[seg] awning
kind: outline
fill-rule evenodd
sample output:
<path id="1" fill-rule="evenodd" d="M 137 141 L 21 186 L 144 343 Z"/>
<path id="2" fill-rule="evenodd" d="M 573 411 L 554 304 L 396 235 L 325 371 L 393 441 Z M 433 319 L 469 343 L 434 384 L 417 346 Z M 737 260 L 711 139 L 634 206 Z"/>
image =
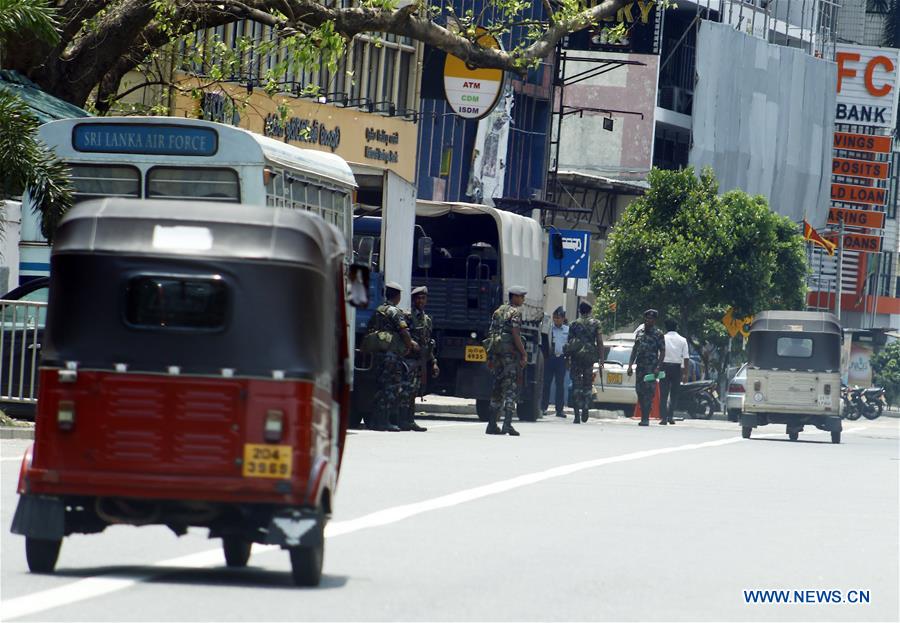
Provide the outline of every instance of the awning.
<path id="1" fill-rule="evenodd" d="M 17 72 L 9 70 L 0 70 L 0 89 L 16 95 L 26 103 L 41 124 L 60 119 L 91 117 L 90 114 L 82 109 L 43 91 L 35 84 Z"/>
<path id="2" fill-rule="evenodd" d="M 560 170 L 556 172 L 556 180 L 562 184 L 606 191 L 616 194 L 635 195 L 643 195 L 650 187 L 649 183 L 642 180 L 632 180 L 618 179 L 600 175 L 568 170 Z"/>

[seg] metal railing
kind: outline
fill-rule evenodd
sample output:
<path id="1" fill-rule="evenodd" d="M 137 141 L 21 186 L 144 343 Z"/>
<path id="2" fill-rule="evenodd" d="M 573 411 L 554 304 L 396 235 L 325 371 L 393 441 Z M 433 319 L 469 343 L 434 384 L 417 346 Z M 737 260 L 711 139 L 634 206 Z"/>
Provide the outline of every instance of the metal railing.
<path id="1" fill-rule="evenodd" d="M 41 342 L 45 323 L 47 303 L 43 302 L 0 300 L 0 402 L 32 404 L 37 402 L 37 378 L 40 361 Z"/>

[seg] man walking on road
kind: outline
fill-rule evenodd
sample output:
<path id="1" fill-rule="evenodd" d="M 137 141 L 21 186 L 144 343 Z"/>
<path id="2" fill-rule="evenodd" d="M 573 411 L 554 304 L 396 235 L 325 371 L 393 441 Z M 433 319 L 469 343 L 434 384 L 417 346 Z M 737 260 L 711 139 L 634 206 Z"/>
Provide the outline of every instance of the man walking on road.
<path id="1" fill-rule="evenodd" d="M 641 411 L 641 420 L 638 426 L 648 426 L 657 380 L 645 381 L 644 377 L 650 374 L 658 375 L 665 356 L 665 339 L 661 331 L 654 326 L 659 313 L 654 309 L 649 309 L 644 312 L 644 327 L 637 332 L 627 371 L 629 378 L 634 373 L 633 366 L 637 363 L 635 383 L 636 392 Z"/>
<path id="2" fill-rule="evenodd" d="M 388 282 L 385 287 L 385 302 L 377 308 L 370 322 L 367 334 L 377 333 L 385 344 L 374 356 L 374 364 L 378 381 L 378 389 L 375 396 L 374 419 L 371 429 L 381 431 L 399 431 L 400 399 L 406 367 L 403 360 L 404 353 L 418 352 L 420 346 L 412 340 L 404 314 L 398 307 L 401 297 L 401 286 L 394 282 Z"/>
<path id="3" fill-rule="evenodd" d="M 524 303 L 526 288 L 519 286 L 513 286 L 508 289 L 509 302 L 500 306 L 493 314 L 490 330 L 490 346 L 488 364 L 494 376 L 490 418 L 486 430 L 486 434 L 520 436 L 512 426 L 512 420 L 516 410 L 516 405 L 522 378 L 522 373 L 527 363 L 527 354 L 520 333 L 522 319 L 519 307 Z M 503 418 L 503 429 L 498 428 L 497 419 L 502 412 Z"/>
<path id="4" fill-rule="evenodd" d="M 415 399 L 420 393 L 425 381 L 425 375 L 429 372 L 436 378 L 440 372 L 434 354 L 432 335 L 433 325 L 431 317 L 424 312 L 427 301 L 427 286 L 418 286 L 411 291 L 413 307 L 409 317 L 409 328 L 412 339 L 419 345 L 419 352 L 408 351 L 405 357 L 404 362 L 408 368 L 402 392 L 399 428 L 405 431 L 424 432 L 428 429 L 419 425 L 414 421 L 415 407 Z"/>
<path id="5" fill-rule="evenodd" d="M 542 412 L 546 412 L 549 405 L 551 383 L 555 383 L 555 402 L 556 416 L 564 419 L 565 392 L 566 358 L 564 354 L 569 335 L 569 327 L 565 322 L 565 310 L 560 306 L 552 313 L 553 324 L 550 330 L 549 347 L 545 361 L 544 376 L 544 384 L 542 396 Z"/>
<path id="6" fill-rule="evenodd" d="M 661 380 L 660 425 L 674 424 L 674 411 L 681 382 L 687 382 L 690 355 L 687 340 L 677 332 L 677 325 L 674 320 L 666 319 L 665 324 L 666 332 L 664 336 L 665 344 L 665 355 L 663 365 L 663 369 L 665 373 L 665 378 Z"/>
<path id="7" fill-rule="evenodd" d="M 579 317 L 570 325 L 567 353 L 571 363 L 570 367 L 572 380 L 573 405 L 575 410 L 574 423 L 587 422 L 592 396 L 593 370 L 594 364 L 600 362 L 600 374 L 603 374 L 603 343 L 601 326 L 599 321 L 591 316 L 592 306 L 586 302 L 581 302 L 579 306 Z"/>

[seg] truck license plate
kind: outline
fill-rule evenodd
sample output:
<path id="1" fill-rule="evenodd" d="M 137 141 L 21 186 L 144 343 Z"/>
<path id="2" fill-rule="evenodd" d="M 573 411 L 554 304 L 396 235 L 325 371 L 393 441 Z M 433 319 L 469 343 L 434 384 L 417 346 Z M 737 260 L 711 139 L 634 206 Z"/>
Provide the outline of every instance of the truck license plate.
<path id="1" fill-rule="evenodd" d="M 292 450 L 290 445 L 251 444 L 245 444 L 243 461 L 242 476 L 247 477 L 278 478 L 290 478 L 292 469 Z"/>
<path id="2" fill-rule="evenodd" d="M 483 362 L 487 361 L 487 357 L 485 349 L 481 346 L 477 346 L 467 345 L 465 348 L 464 360 L 468 362 Z"/>
<path id="3" fill-rule="evenodd" d="M 607 382 L 611 384 L 620 384 L 621 386 L 623 380 L 622 373 L 607 373 Z"/>

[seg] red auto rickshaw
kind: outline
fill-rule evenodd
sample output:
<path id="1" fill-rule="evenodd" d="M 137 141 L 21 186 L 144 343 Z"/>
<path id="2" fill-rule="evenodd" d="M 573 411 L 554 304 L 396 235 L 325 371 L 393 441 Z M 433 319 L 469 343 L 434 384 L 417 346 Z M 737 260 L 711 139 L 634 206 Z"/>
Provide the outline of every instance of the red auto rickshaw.
<path id="1" fill-rule="evenodd" d="M 346 304 L 365 305 L 347 293 L 342 232 L 310 212 L 217 203 L 107 199 L 78 205 L 61 222 L 53 246 L 47 322 L 41 361 L 35 441 L 24 457 L 18 487 L 20 496 L 11 531 L 26 536 L 27 563 L 32 572 L 53 572 L 63 538 L 69 534 L 102 532 L 110 524 L 163 524 L 181 536 L 189 526 L 209 527 L 210 537 L 222 538 L 226 565 L 238 568 L 247 564 L 252 543 L 276 544 L 289 551 L 295 584 L 316 586 L 321 578 L 325 524 L 331 513 L 348 419 L 349 390 Z M 365 299 L 365 268 L 356 267 L 354 289 Z"/>

